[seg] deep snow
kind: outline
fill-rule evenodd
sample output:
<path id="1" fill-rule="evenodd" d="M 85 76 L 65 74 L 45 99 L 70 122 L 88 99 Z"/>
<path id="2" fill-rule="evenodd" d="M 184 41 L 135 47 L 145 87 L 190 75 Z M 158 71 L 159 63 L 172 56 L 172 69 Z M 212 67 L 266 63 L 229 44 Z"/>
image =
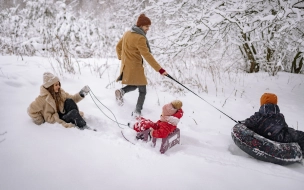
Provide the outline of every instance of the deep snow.
<path id="1" fill-rule="evenodd" d="M 188 91 L 185 96 L 169 94 L 168 89 L 149 86 L 143 113 L 144 117 L 157 121 L 160 114 L 162 105 L 178 98 L 183 101 L 184 116 L 178 126 L 181 131 L 181 145 L 177 145 L 162 155 L 157 148 L 153 148 L 144 143 L 139 143 L 135 146 L 127 142 L 121 135 L 119 127 L 99 110 L 89 95 L 77 105 L 85 114 L 85 118 L 89 126 L 98 129 L 98 133 L 88 130 L 82 131 L 75 128 L 67 129 L 58 124 L 45 124 L 38 126 L 33 123 L 27 114 L 27 106 L 39 95 L 39 88 L 42 83 L 42 74 L 46 71 L 54 72 L 49 59 L 38 57 L 25 57 L 7 56 L 0 56 L 0 103 L 1 107 L 0 122 L 0 175 L 0 190 L 29 189 L 134 189 L 175 189 L 192 190 L 211 189 L 222 190 L 254 189 L 299 190 L 304 188 L 304 168 L 303 163 L 298 163 L 288 166 L 282 166 L 256 160 L 240 150 L 234 143 L 231 137 L 231 129 L 236 123 Z M 290 127 L 304 131 L 304 75 L 279 72 L 277 76 L 269 77 L 267 73 L 262 72 L 254 74 L 230 74 L 233 80 L 224 77 L 216 92 L 211 78 L 208 84 L 208 93 L 200 93 L 192 89 L 208 102 L 236 120 L 242 120 L 250 116 L 259 109 L 259 98 L 265 92 L 271 92 L 278 95 L 278 104 Z M 134 91 L 125 95 L 125 104 L 122 108 L 116 105 L 114 94 L 114 90 L 122 86 L 118 83 L 112 83 L 118 75 L 119 67 L 119 62 L 115 60 L 88 59 L 80 62 L 81 74 L 57 74 L 61 80 L 62 88 L 71 94 L 76 93 L 85 85 L 89 85 L 96 97 L 113 112 L 120 123 L 126 123 L 130 121 L 130 115 L 135 106 L 138 92 Z M 109 66 L 101 76 L 93 71 L 107 61 Z M 99 104 L 103 112 L 113 119 L 111 114 L 106 108 Z M 53 61 L 53 66 L 58 72 L 58 67 Z M 164 76 L 161 80 L 170 80 Z M 170 75 L 170 67 L 167 71 Z"/>

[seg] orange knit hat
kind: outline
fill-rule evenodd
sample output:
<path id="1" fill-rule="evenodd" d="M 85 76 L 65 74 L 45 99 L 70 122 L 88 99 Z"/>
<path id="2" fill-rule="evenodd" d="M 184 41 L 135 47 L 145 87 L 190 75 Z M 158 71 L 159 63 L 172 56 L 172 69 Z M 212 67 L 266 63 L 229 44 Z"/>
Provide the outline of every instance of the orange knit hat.
<path id="1" fill-rule="evenodd" d="M 151 25 L 151 21 L 147 16 L 146 18 L 145 14 L 141 14 L 138 18 L 136 25 L 139 26 L 137 27 Z"/>
<path id="2" fill-rule="evenodd" d="M 273 104 L 277 104 L 277 96 L 275 94 L 269 93 L 265 93 L 261 96 L 260 100 L 261 106 L 265 104 L 269 104 L 269 103 Z"/>

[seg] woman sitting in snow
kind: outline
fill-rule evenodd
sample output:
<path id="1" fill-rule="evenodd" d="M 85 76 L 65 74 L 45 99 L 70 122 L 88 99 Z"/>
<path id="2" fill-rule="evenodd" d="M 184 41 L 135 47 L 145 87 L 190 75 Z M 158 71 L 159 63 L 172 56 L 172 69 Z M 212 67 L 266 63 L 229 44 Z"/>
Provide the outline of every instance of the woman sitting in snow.
<path id="1" fill-rule="evenodd" d="M 142 117 L 137 118 L 137 122 L 133 125 L 134 130 L 138 132 L 136 139 L 148 140 L 148 137 L 162 138 L 165 138 L 177 128 L 177 125 L 180 119 L 183 115 L 183 110 L 181 109 L 182 105 L 182 101 L 176 100 L 170 103 L 163 106 L 162 111 L 162 115 L 160 116 L 160 120 L 159 120 L 155 123 L 148 119 L 146 119 Z"/>
<path id="2" fill-rule="evenodd" d="M 259 112 L 255 112 L 255 114 L 249 118 L 244 121 L 245 126 L 262 136 L 269 139 L 277 142 L 288 143 L 295 142 L 299 144 L 301 149 L 304 156 L 304 132 L 300 131 L 294 129 L 289 127 L 285 121 L 284 115 L 280 111 L 279 107 L 277 104 L 277 95 L 270 93 L 264 93 L 261 97 L 260 101 L 261 105 Z"/>
<path id="3" fill-rule="evenodd" d="M 80 112 L 76 104 L 84 98 L 90 90 L 88 86 L 83 87 L 80 92 L 74 95 L 70 95 L 61 88 L 61 84 L 58 77 L 53 75 L 52 73 L 47 72 L 43 74 L 43 84 L 40 88 L 40 95 L 32 102 L 28 108 L 27 112 L 32 119 L 35 124 L 40 125 L 45 122 L 52 123 L 58 122 L 67 128 L 76 126 L 81 129 L 85 128 L 86 123 L 82 117 L 84 112 Z"/>

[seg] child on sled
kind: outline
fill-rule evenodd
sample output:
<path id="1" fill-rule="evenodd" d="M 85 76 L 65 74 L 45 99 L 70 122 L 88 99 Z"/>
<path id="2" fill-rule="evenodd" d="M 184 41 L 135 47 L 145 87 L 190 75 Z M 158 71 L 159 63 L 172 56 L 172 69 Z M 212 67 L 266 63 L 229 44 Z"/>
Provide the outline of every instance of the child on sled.
<path id="1" fill-rule="evenodd" d="M 276 95 L 271 93 L 264 93 L 260 99 L 261 106 L 258 112 L 257 112 L 249 118 L 242 122 L 248 128 L 252 130 L 262 136 L 271 140 L 278 142 L 285 143 L 289 143 L 293 142 L 298 143 L 301 148 L 304 157 L 304 132 L 290 128 L 285 121 L 284 115 L 280 111 L 279 107 L 277 104 L 278 99 Z"/>
<path id="2" fill-rule="evenodd" d="M 182 103 L 180 100 L 175 100 L 170 103 L 166 104 L 162 107 L 162 113 L 159 120 L 156 123 L 148 119 L 141 117 L 136 118 L 137 122 L 133 125 L 133 129 L 138 132 L 137 136 L 135 137 L 138 139 L 145 140 L 143 141 L 151 140 L 152 137 L 159 138 L 165 138 L 176 129 L 180 119 L 183 116 Z"/>

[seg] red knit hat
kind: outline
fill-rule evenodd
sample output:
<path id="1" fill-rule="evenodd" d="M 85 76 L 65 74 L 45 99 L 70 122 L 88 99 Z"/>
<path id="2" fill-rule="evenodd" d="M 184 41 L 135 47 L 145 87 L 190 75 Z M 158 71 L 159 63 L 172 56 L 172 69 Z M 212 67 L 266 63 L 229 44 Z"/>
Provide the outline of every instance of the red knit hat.
<path id="1" fill-rule="evenodd" d="M 273 104 L 277 104 L 277 96 L 275 94 L 269 93 L 265 93 L 261 96 L 260 100 L 261 106 L 265 104 L 270 104 L 268 103 Z"/>
<path id="2" fill-rule="evenodd" d="M 139 26 L 137 27 L 151 25 L 151 21 L 147 16 L 146 18 L 145 14 L 141 14 L 138 18 L 136 25 Z"/>

